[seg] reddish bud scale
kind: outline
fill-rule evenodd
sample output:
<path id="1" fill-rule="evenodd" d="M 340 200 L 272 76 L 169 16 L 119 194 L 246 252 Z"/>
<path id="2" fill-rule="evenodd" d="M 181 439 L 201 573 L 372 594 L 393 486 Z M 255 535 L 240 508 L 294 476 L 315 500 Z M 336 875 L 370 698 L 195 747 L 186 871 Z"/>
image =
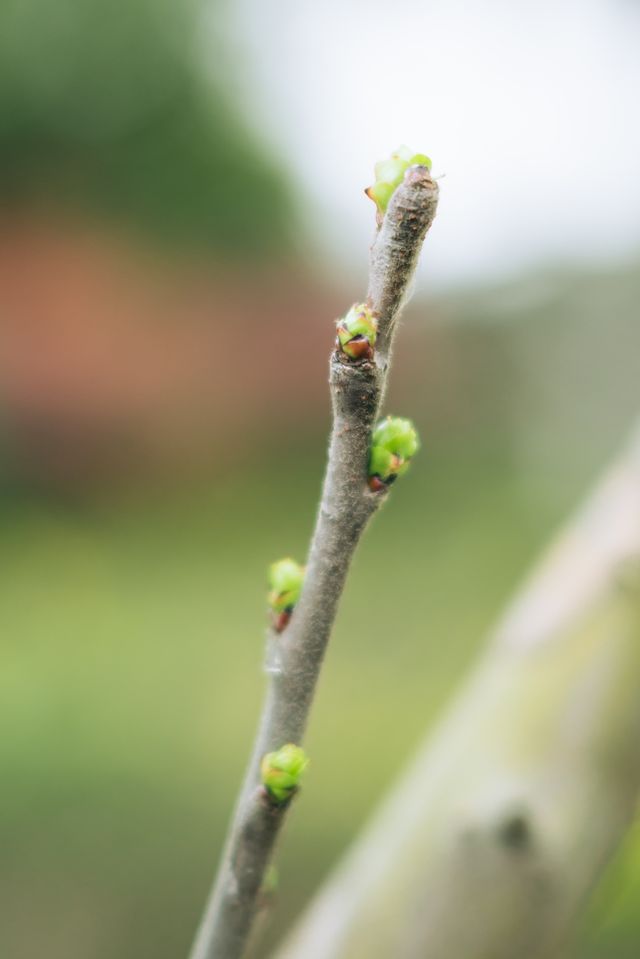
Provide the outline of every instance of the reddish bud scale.
<path id="1" fill-rule="evenodd" d="M 336 340 L 336 346 L 337 350 L 342 352 L 346 355 L 355 360 L 364 359 L 373 359 L 373 350 L 370 342 L 368 338 L 361 335 L 357 335 L 343 345 L 338 337 Z"/>
<path id="2" fill-rule="evenodd" d="M 369 478 L 368 483 L 370 490 L 375 493 L 383 491 L 387 489 L 387 485 L 376 473 Z"/>
<path id="3" fill-rule="evenodd" d="M 288 609 L 280 612 L 272 612 L 272 625 L 275 632 L 280 633 L 286 628 L 291 618 L 292 610 Z"/>

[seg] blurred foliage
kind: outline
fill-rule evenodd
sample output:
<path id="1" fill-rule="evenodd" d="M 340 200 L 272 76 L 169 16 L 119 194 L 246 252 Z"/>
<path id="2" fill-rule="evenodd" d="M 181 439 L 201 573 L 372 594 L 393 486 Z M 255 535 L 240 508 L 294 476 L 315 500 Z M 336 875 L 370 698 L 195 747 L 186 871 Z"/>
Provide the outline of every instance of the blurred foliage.
<path id="1" fill-rule="evenodd" d="M 222 252 L 265 253 L 280 250 L 288 238 L 293 207 L 285 179 L 244 126 L 215 69 L 205 70 L 204 49 L 214 65 L 223 55 L 213 30 L 208 30 L 204 6 L 195 0 L 64 0 L 4 0 L 0 7 L 0 190 L 5 201 L 22 202 L 39 198 L 69 204 L 87 204 L 111 217 L 122 217 L 175 241 L 211 245 Z M 242 66 L 227 57 L 223 70 L 236 69 Z M 218 0 L 214 0 L 216 15 L 223 16 Z"/>

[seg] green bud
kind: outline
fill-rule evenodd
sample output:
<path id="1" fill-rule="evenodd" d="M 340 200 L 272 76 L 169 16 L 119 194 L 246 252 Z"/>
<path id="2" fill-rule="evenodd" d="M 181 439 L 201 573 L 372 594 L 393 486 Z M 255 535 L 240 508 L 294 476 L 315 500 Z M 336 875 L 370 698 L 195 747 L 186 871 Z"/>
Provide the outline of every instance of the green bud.
<path id="1" fill-rule="evenodd" d="M 393 472 L 394 467 L 394 463 L 397 458 L 387 450 L 380 446 L 372 446 L 370 451 L 369 468 L 369 474 L 378 476 L 382 478 L 390 476 Z"/>
<path id="2" fill-rule="evenodd" d="M 337 346 L 352 359 L 371 358 L 377 335 L 377 323 L 369 307 L 365 303 L 353 305 L 344 318 L 337 322 Z"/>
<path id="3" fill-rule="evenodd" d="M 308 765 L 309 761 L 303 749 L 293 744 L 286 744 L 277 750 L 264 756 L 261 763 L 261 771 L 262 783 L 272 800 L 279 804 L 283 803 L 290 799 L 299 787 L 300 780 Z"/>
<path id="4" fill-rule="evenodd" d="M 410 166 L 418 165 L 425 166 L 430 170 L 432 165 L 430 158 L 424 154 L 414 153 L 407 147 L 403 145 L 394 152 L 389 159 L 376 163 L 374 168 L 376 180 L 372 187 L 364 191 L 376 204 L 379 216 L 383 216 L 386 211 L 391 197 L 404 178 L 405 173 Z"/>
<path id="5" fill-rule="evenodd" d="M 405 459 L 409 459 L 417 452 L 419 445 L 417 433 L 411 421 L 404 418 L 388 416 L 376 425 L 372 435 L 372 445 L 380 446 Z"/>
<path id="6" fill-rule="evenodd" d="M 388 416 L 377 424 L 373 431 L 372 435 L 368 469 L 371 489 L 377 491 L 390 484 L 407 470 L 411 459 L 419 449 L 419 441 L 415 428 L 409 419 Z"/>
<path id="7" fill-rule="evenodd" d="M 291 611 L 298 601 L 300 594 L 304 577 L 304 568 L 291 558 L 286 558 L 273 563 L 269 568 L 268 578 L 269 588 L 268 600 L 270 608 L 276 613 Z"/>

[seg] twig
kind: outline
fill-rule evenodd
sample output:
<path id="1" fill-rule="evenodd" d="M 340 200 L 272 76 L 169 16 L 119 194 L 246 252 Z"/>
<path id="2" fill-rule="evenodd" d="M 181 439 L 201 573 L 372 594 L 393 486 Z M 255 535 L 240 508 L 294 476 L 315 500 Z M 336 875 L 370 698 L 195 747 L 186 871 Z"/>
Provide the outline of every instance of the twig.
<path id="1" fill-rule="evenodd" d="M 299 744 L 303 737 L 321 665 L 354 550 L 368 521 L 386 497 L 386 491 L 371 492 L 366 481 L 371 433 L 383 399 L 396 320 L 415 269 L 423 239 L 435 216 L 439 188 L 425 166 L 412 166 L 393 195 L 371 250 L 369 305 L 378 322 L 378 338 L 374 358 L 354 363 L 337 351 L 331 356 L 330 375 L 333 421 L 326 475 L 302 592 L 287 630 L 271 640 L 278 644 L 280 669 L 271 679 L 252 756 L 229 833 L 222 864 L 191 955 L 191 959 L 239 959 L 244 951 L 255 915 L 261 883 L 289 804 L 271 804 L 260 783 L 260 762 L 264 754 L 290 742 Z"/>
<path id="2" fill-rule="evenodd" d="M 549 959 L 561 953 L 591 890 L 634 818 L 640 781 L 640 424 L 631 442 L 535 571 L 495 631 L 487 653 L 441 727 L 426 740 L 411 769 L 394 786 L 389 797 L 273 959 L 441 959 L 454 956 L 458 959 Z"/>

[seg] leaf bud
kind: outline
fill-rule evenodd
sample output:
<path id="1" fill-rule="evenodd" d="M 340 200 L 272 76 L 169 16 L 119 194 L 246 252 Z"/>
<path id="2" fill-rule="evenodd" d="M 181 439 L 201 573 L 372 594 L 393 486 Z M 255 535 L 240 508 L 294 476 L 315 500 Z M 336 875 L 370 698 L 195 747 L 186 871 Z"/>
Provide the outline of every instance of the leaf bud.
<path id="1" fill-rule="evenodd" d="M 263 758 L 261 764 L 261 773 L 262 783 L 271 800 L 278 804 L 286 803 L 299 788 L 301 778 L 308 765 L 309 761 L 303 749 L 293 744 L 286 744 L 275 751 L 266 754 Z"/>
<path id="2" fill-rule="evenodd" d="M 409 419 L 388 416 L 377 424 L 372 433 L 368 468 L 370 488 L 375 492 L 387 487 L 408 469 L 410 461 L 419 448 L 419 441 L 415 428 Z"/>
<path id="3" fill-rule="evenodd" d="M 341 351 L 354 360 L 365 358 L 371 359 L 377 335 L 377 323 L 369 307 L 364 303 L 353 305 L 346 315 L 337 322 L 337 346 Z"/>
<path id="4" fill-rule="evenodd" d="M 387 209 L 391 197 L 397 188 L 402 183 L 405 174 L 409 167 L 417 165 L 427 167 L 430 171 L 432 164 L 431 159 L 424 154 L 414 152 L 409 148 L 403 145 L 396 150 L 388 159 L 376 163 L 374 169 L 376 178 L 374 184 L 364 191 L 376 204 L 379 218 L 383 217 Z"/>
<path id="5" fill-rule="evenodd" d="M 268 603 L 273 615 L 273 624 L 276 631 L 281 632 L 288 623 L 292 612 L 300 596 L 304 577 L 304 568 L 294 560 L 290 558 L 285 558 L 273 563 L 269 568 L 268 579 L 269 590 L 268 597 Z"/>

